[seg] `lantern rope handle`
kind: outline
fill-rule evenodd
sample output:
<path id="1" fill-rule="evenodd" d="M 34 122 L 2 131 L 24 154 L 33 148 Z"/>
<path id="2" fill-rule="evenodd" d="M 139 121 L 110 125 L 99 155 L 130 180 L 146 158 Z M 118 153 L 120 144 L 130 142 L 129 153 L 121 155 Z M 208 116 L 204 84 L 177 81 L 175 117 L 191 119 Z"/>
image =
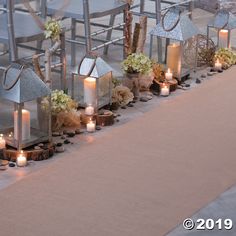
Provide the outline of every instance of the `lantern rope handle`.
<path id="1" fill-rule="evenodd" d="M 84 60 L 87 56 L 87 55 L 84 56 L 81 61 L 78 68 L 78 73 L 80 76 L 89 77 L 94 69 L 96 65 L 97 56 L 95 55 L 88 54 L 93 57 L 90 58 L 94 59 L 94 61 L 89 71 L 86 75 L 82 75 L 80 74 L 80 70 Z"/>
<path id="2" fill-rule="evenodd" d="M 12 68 L 12 65 L 10 65 L 11 66 L 8 66 L 5 70 L 3 74 L 2 87 L 6 90 L 10 90 L 15 86 L 18 81 L 23 70 L 25 66 L 23 65 L 21 65 L 20 64 L 19 72 L 16 78 L 11 85 L 7 86 L 6 84 L 7 72 L 10 71 L 8 70 Z M 19 66 L 18 64 L 13 64 L 13 65 L 17 65 Z M 18 69 L 17 67 L 14 68 Z"/>
<path id="3" fill-rule="evenodd" d="M 171 31 L 176 27 L 180 20 L 181 11 L 179 9 L 179 13 L 178 18 L 175 23 L 172 27 L 168 28 L 165 27 L 164 22 L 165 18 L 170 11 L 175 8 L 176 10 L 176 7 L 173 7 L 171 8 L 165 12 L 162 18 L 161 23 L 163 28 L 166 32 L 170 32 Z"/>

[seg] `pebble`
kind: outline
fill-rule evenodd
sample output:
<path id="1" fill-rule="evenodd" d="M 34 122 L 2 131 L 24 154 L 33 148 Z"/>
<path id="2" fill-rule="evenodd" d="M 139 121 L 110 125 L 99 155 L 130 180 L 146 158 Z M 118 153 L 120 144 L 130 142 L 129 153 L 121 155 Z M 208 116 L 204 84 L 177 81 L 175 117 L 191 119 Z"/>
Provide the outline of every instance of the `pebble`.
<path id="1" fill-rule="evenodd" d="M 11 162 L 10 164 L 9 162 L 9 167 L 15 167 L 17 165 L 15 163 Z"/>
<path id="2" fill-rule="evenodd" d="M 215 72 L 215 70 L 216 69 L 212 68 L 211 67 L 210 72 Z"/>
<path id="3" fill-rule="evenodd" d="M 208 72 L 207 74 L 208 76 L 212 76 L 216 74 L 216 72 Z"/>
<path id="4" fill-rule="evenodd" d="M 149 100 L 151 100 L 153 97 L 154 96 L 148 95 L 145 97 Z"/>
<path id="5" fill-rule="evenodd" d="M 201 77 L 202 78 L 206 78 L 208 76 L 206 74 L 202 74 Z"/>
<path id="6" fill-rule="evenodd" d="M 81 134 L 81 133 L 80 129 L 76 129 L 75 132 L 75 134 Z"/>
<path id="7" fill-rule="evenodd" d="M 70 144 L 71 143 L 70 140 L 66 139 L 64 142 L 64 144 Z"/>
<path id="8" fill-rule="evenodd" d="M 66 134 L 68 135 L 66 136 L 71 138 L 75 136 L 75 132 L 69 132 Z"/>
<path id="9" fill-rule="evenodd" d="M 141 97 L 140 100 L 142 102 L 147 102 L 149 99 L 146 97 Z"/>
<path id="10" fill-rule="evenodd" d="M 61 133 L 66 134 L 67 134 L 67 132 L 69 131 L 65 130 Z"/>
<path id="11" fill-rule="evenodd" d="M 155 91 L 153 91 L 153 95 L 158 96 L 159 96 L 159 92 Z"/>
<path id="12" fill-rule="evenodd" d="M 187 88 L 191 86 L 190 84 L 185 84 L 184 86 Z"/>
<path id="13" fill-rule="evenodd" d="M 40 146 L 36 146 L 35 145 L 34 150 L 41 150 L 41 147 Z"/>
<path id="14" fill-rule="evenodd" d="M 54 137 L 60 136 L 60 133 L 58 132 L 53 132 L 52 135 Z"/>
<path id="15" fill-rule="evenodd" d="M 98 131 L 102 129 L 101 126 L 96 126 L 96 130 L 98 130 Z"/>
<path id="16" fill-rule="evenodd" d="M 218 73 L 222 73 L 223 72 L 222 68 L 221 70 L 218 70 Z"/>
<path id="17" fill-rule="evenodd" d="M 132 103 L 136 103 L 135 99 L 134 101 L 133 99 Z"/>
<path id="18" fill-rule="evenodd" d="M 59 147 L 63 146 L 63 143 L 56 143 L 56 146 Z"/>
<path id="19" fill-rule="evenodd" d="M 40 147 L 43 147 L 44 145 L 45 144 L 41 143 L 36 146 Z"/>
<path id="20" fill-rule="evenodd" d="M 62 141 L 63 140 L 67 138 L 65 136 L 61 136 Z"/>
<path id="21" fill-rule="evenodd" d="M 56 150 L 56 152 L 60 153 L 65 151 L 65 149 L 63 145 L 61 146 L 57 146 L 55 150 Z"/>
<path id="22" fill-rule="evenodd" d="M 201 82 L 201 80 L 197 78 L 195 82 L 198 84 L 202 83 Z"/>
<path id="23" fill-rule="evenodd" d="M 126 106 L 130 107 L 134 107 L 135 106 L 131 103 L 130 103 Z"/>
<path id="24" fill-rule="evenodd" d="M 118 117 L 118 114 L 115 113 L 113 114 L 114 118 Z"/>
<path id="25" fill-rule="evenodd" d="M 119 122 L 121 120 L 117 119 L 116 118 L 116 122 Z"/>
<path id="26" fill-rule="evenodd" d="M 122 114 L 117 114 L 117 117 L 120 117 L 121 115 Z"/>
<path id="27" fill-rule="evenodd" d="M 121 106 L 121 109 L 126 109 L 126 106 Z"/>

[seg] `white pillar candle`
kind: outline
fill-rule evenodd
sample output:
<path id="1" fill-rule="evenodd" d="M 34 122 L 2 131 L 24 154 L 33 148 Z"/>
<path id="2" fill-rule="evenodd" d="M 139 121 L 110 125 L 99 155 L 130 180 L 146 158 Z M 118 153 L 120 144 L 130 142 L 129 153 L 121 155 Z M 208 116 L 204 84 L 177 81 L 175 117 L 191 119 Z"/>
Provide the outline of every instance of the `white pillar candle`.
<path id="1" fill-rule="evenodd" d="M 25 140 L 30 139 L 30 112 L 28 110 L 22 109 L 22 140 Z M 18 111 L 15 111 L 14 114 L 14 138 L 17 139 L 18 137 Z"/>
<path id="2" fill-rule="evenodd" d="M 169 96 L 170 90 L 169 91 L 169 86 L 165 84 L 163 86 L 162 84 L 160 95 L 163 96 Z"/>
<path id="3" fill-rule="evenodd" d="M 172 71 L 174 75 L 179 75 L 181 66 L 180 64 L 181 62 L 181 46 L 178 44 L 169 44 L 167 48 L 167 68 L 168 68 Z"/>
<path id="4" fill-rule="evenodd" d="M 96 79 L 91 77 L 87 77 L 89 78 L 84 79 L 84 100 L 85 104 L 90 104 L 95 105 L 96 103 Z"/>
<path id="5" fill-rule="evenodd" d="M 167 81 L 168 81 L 172 80 L 173 76 L 173 75 L 170 70 L 170 68 L 167 69 L 169 70 L 165 73 L 165 77 Z"/>
<path id="6" fill-rule="evenodd" d="M 217 70 L 221 70 L 222 69 L 222 65 L 219 61 L 219 59 L 217 59 L 217 61 L 215 63 L 215 69 Z"/>
<path id="7" fill-rule="evenodd" d="M 90 120 L 87 124 L 87 131 L 90 132 L 95 132 L 96 124 L 95 126 L 95 121 Z"/>
<path id="8" fill-rule="evenodd" d="M 0 134 L 0 150 L 4 149 L 6 146 L 6 141 L 3 136 L 3 134 Z"/>
<path id="9" fill-rule="evenodd" d="M 94 114 L 94 107 L 92 105 L 88 105 L 85 109 L 85 115 L 86 115 L 90 116 Z"/>
<path id="10" fill-rule="evenodd" d="M 222 48 L 227 48 L 228 46 L 228 32 L 229 34 L 228 30 L 225 30 L 223 29 L 219 31 L 219 47 Z"/>
<path id="11" fill-rule="evenodd" d="M 16 163 L 18 167 L 23 167 L 27 165 L 27 159 L 22 150 L 17 158 Z"/>

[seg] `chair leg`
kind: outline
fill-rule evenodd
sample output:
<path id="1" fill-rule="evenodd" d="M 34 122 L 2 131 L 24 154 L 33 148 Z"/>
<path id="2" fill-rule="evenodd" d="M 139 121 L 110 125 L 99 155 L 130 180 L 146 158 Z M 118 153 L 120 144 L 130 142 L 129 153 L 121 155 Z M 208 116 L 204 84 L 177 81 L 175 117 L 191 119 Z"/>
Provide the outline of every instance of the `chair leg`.
<path id="1" fill-rule="evenodd" d="M 113 26 L 115 22 L 115 17 L 117 16 L 113 14 L 110 16 L 109 25 L 109 26 Z M 106 40 L 109 41 L 111 40 L 112 32 L 112 30 L 109 30 L 107 33 Z M 104 47 L 104 54 L 107 55 L 108 53 L 109 45 L 108 45 Z"/>
<path id="2" fill-rule="evenodd" d="M 145 0 L 140 0 L 140 13 L 143 14 L 145 6 Z"/>
<path id="3" fill-rule="evenodd" d="M 85 38 L 86 48 L 86 53 L 90 53 L 92 48 L 91 35 L 91 27 L 90 20 L 89 9 L 88 0 L 83 0 L 84 19 Z"/>
<path id="4" fill-rule="evenodd" d="M 76 62 L 76 44 L 72 42 L 71 43 L 71 66 L 75 66 Z M 76 19 L 73 19 L 72 17 L 71 24 L 71 28 L 72 26 L 71 33 L 71 39 L 74 40 L 76 39 Z"/>

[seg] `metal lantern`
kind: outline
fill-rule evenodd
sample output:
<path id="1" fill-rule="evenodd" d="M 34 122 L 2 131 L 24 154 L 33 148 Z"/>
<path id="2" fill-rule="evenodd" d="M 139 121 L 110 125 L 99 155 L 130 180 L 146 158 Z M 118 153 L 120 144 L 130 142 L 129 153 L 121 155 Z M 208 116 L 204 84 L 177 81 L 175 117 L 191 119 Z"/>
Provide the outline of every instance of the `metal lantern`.
<path id="1" fill-rule="evenodd" d="M 216 30 L 217 32 L 217 43 L 218 47 L 223 48 L 230 48 L 231 34 L 231 30 L 236 29 L 236 18 L 232 13 L 227 10 L 223 9 L 220 9 L 215 15 L 213 19 L 208 23 L 207 28 L 207 38 L 209 38 L 210 30 L 211 28 Z"/>
<path id="2" fill-rule="evenodd" d="M 161 22 L 156 25 L 150 32 L 151 37 L 150 40 L 150 58 L 152 54 L 153 39 L 155 35 L 158 39 L 158 43 L 163 39 L 165 39 L 165 52 L 163 57 L 163 48 L 158 46 L 158 63 L 165 64 L 167 68 L 172 72 L 174 77 L 180 81 L 182 78 L 187 76 L 192 68 L 196 67 L 197 59 L 197 36 L 199 33 L 198 29 L 189 18 L 187 15 L 181 14 L 181 10 L 177 7 L 172 7 L 166 12 L 162 18 Z M 188 54 L 187 50 L 192 51 Z M 192 57 L 192 60 L 189 58 Z M 193 48 L 195 49 L 193 52 Z"/>
<path id="3" fill-rule="evenodd" d="M 47 108 L 42 109 L 41 100 L 44 98 L 50 98 L 45 96 L 50 95 L 50 90 L 44 83 L 35 73 L 32 69 L 18 63 L 14 63 L 4 71 L 0 87 L 1 110 L 0 113 L 0 129 L 4 136 L 8 145 L 20 150 L 39 143 L 50 140 L 51 131 L 50 112 L 50 102 L 48 99 Z"/>
<path id="4" fill-rule="evenodd" d="M 106 105 L 111 104 L 112 90 L 112 69 L 101 57 L 93 56 L 88 55 L 84 57 L 81 62 L 78 69 L 77 73 L 72 73 L 72 89 L 71 87 L 72 94 L 72 98 L 78 101 L 81 107 L 93 106 L 95 110 L 96 110 Z"/>

